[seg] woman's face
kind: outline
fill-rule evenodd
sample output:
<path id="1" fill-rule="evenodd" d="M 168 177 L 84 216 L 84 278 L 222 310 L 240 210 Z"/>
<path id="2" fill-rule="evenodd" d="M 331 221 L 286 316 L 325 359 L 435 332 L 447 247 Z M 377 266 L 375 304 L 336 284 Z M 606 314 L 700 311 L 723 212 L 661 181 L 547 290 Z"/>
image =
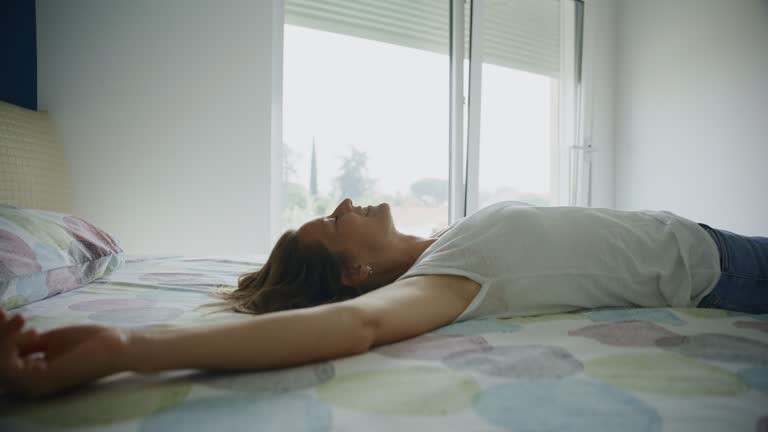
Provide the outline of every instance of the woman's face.
<path id="1" fill-rule="evenodd" d="M 299 236 L 304 240 L 320 240 L 332 253 L 342 254 L 359 261 L 370 260 L 382 251 L 386 246 L 391 234 L 395 231 L 389 204 L 383 203 L 377 206 L 355 207 L 351 199 L 346 198 L 330 215 L 315 219 L 304 224 L 299 230 Z"/>

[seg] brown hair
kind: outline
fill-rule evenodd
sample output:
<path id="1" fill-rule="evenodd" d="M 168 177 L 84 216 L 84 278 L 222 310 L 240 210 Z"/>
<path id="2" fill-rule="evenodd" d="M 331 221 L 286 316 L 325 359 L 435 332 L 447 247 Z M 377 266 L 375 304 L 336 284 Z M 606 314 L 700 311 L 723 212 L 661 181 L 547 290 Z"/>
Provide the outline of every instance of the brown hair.
<path id="1" fill-rule="evenodd" d="M 340 301 L 356 297 L 362 293 L 354 288 L 344 286 L 340 280 L 346 261 L 343 256 L 334 255 L 320 241 L 300 242 L 296 230 L 288 230 L 278 240 L 272 250 L 266 263 L 258 271 L 241 274 L 238 279 L 238 287 L 234 290 L 214 292 L 210 294 L 225 301 L 206 304 L 202 306 L 227 305 L 214 312 L 231 311 L 244 313 L 259 314 L 306 307 Z"/>

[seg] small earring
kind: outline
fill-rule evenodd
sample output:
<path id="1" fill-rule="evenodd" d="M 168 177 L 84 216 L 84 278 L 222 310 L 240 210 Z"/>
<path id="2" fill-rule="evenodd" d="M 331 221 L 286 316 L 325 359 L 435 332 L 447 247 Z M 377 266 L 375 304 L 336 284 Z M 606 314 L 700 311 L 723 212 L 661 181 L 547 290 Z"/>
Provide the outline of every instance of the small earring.
<path id="1" fill-rule="evenodd" d="M 373 270 L 369 265 L 368 269 L 369 267 L 368 275 L 372 275 L 373 274 Z"/>

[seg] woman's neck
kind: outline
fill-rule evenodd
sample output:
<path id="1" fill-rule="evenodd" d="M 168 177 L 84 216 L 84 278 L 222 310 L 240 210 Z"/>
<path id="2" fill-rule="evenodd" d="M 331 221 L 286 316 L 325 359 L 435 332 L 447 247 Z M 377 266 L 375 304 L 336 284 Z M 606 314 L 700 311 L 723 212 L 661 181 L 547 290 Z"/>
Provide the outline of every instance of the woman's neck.
<path id="1" fill-rule="evenodd" d="M 368 291 L 387 285 L 395 281 L 406 272 L 436 239 L 432 238 L 426 238 L 398 233 L 399 235 L 396 241 L 394 242 L 395 246 L 391 248 L 387 256 L 372 264 L 374 272 L 368 279 L 364 287 Z"/>

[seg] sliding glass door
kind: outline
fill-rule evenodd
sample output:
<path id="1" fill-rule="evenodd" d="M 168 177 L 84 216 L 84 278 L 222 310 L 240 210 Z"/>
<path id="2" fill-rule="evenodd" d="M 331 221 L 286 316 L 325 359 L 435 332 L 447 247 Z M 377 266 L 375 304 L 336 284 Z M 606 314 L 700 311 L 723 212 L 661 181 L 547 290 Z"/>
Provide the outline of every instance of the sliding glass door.
<path id="1" fill-rule="evenodd" d="M 295 228 L 308 219 L 329 213 L 342 198 L 351 197 L 357 206 L 389 201 L 398 230 L 406 233 L 427 236 L 459 218 L 500 200 L 518 200 L 537 205 L 557 205 L 568 164 L 562 164 L 563 116 L 575 115 L 562 96 L 573 83 L 573 76 L 563 72 L 563 54 L 574 50 L 563 36 L 560 0 L 386 0 L 285 0 L 283 99 L 282 229 Z"/>
<path id="2" fill-rule="evenodd" d="M 446 143 L 448 139 L 449 31 L 449 3 L 443 0 L 412 1 L 341 1 L 287 0 L 284 34 L 284 81 L 283 104 L 284 154 L 283 181 L 283 228 L 296 227 L 310 218 L 330 213 L 342 198 L 350 197 L 357 206 L 389 202 L 399 231 L 417 235 L 427 235 L 448 224 L 448 156 Z"/>
<path id="3" fill-rule="evenodd" d="M 471 213 L 482 207 L 504 200 L 522 201 L 535 205 L 558 205 L 559 158 L 560 138 L 559 132 L 560 106 L 559 102 L 561 67 L 561 5 L 559 0 L 472 0 L 470 24 L 470 70 L 469 91 L 470 97 L 468 139 L 467 213 Z"/>

